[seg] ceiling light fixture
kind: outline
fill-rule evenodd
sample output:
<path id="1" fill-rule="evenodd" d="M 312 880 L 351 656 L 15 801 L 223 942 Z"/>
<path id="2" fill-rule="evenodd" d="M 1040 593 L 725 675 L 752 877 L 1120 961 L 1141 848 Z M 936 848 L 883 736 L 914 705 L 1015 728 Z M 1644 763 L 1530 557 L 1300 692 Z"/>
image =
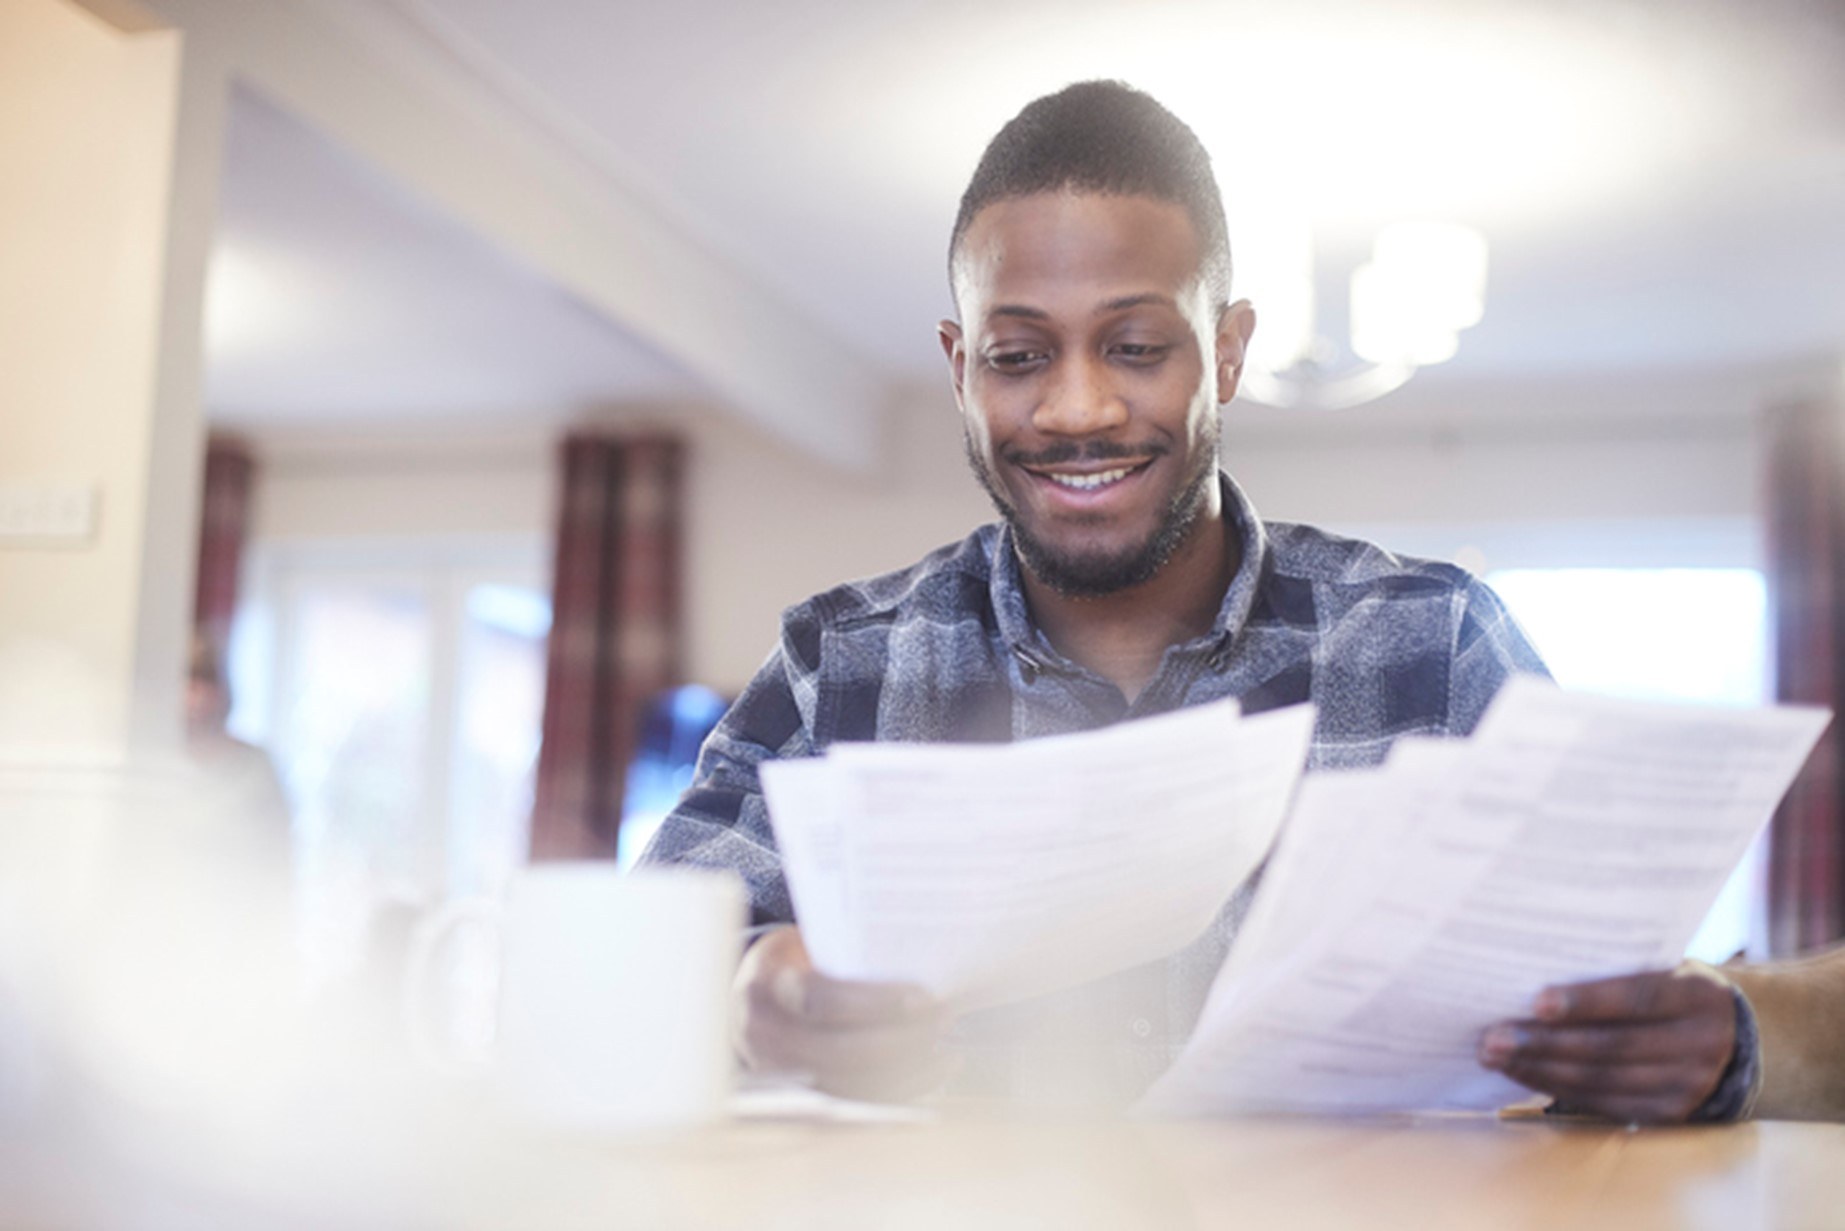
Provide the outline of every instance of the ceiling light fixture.
<path id="1" fill-rule="evenodd" d="M 1350 282 L 1349 355 L 1322 332 L 1316 304 L 1312 236 L 1304 225 L 1267 228 L 1262 238 L 1239 246 L 1239 294 L 1252 300 L 1260 322 L 1245 367 L 1242 388 L 1253 399 L 1275 407 L 1338 410 L 1370 402 L 1402 386 L 1422 367 L 1446 361 L 1457 353 L 1459 332 L 1477 323 L 1483 316 L 1488 244 L 1478 230 L 1448 222 L 1403 222 L 1384 227 L 1376 235 L 1369 260 L 1355 269 Z"/>

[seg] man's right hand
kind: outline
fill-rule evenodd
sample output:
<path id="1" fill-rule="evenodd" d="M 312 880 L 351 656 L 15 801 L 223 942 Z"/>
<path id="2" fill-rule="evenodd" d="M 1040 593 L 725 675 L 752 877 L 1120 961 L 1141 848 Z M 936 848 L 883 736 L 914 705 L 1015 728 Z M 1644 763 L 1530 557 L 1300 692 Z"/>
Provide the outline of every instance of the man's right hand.
<path id="1" fill-rule="evenodd" d="M 750 948 L 739 967 L 735 987 L 738 1004 L 736 1046 L 748 1066 L 757 1070 L 797 1073 L 809 1077 L 818 1088 L 848 1098 L 894 1100 L 917 1097 L 940 1084 L 947 1068 L 937 1048 L 947 1019 L 943 1003 L 915 985 L 845 981 L 829 978 L 814 969 L 797 928 L 787 925 L 765 934 Z"/>

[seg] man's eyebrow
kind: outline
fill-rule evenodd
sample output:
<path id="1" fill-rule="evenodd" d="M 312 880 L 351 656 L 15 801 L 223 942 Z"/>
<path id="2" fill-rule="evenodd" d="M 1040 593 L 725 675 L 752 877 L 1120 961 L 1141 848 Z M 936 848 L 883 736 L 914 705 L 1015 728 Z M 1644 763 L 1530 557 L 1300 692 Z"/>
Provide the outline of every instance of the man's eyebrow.
<path id="1" fill-rule="evenodd" d="M 1145 292 L 1120 297 L 1107 301 L 1099 306 L 1098 312 L 1116 312 L 1147 305 L 1176 307 L 1176 301 L 1170 296 L 1157 292 Z M 1049 320 L 1049 312 L 1023 304 L 1002 304 L 989 309 L 988 317 L 1006 316 L 1034 320 Z"/>
<path id="2" fill-rule="evenodd" d="M 1147 292 L 1122 297 L 1108 301 L 1101 306 L 1101 311 L 1112 312 L 1126 310 L 1135 307 L 1147 305 L 1177 307 L 1176 302 L 1170 296 L 1156 292 Z"/>

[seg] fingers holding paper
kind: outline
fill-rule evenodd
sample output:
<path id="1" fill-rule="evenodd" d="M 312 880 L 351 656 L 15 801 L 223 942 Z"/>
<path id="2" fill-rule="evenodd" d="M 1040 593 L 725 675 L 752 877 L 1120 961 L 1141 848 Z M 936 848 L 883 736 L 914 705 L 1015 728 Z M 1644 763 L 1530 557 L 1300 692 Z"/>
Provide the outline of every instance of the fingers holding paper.
<path id="1" fill-rule="evenodd" d="M 1530 1019 L 1500 1023 L 1485 1031 L 1478 1051 L 1481 1063 L 1538 1092 L 1551 1095 L 1566 1109 L 1634 1123 L 1674 1123 L 1689 1119 L 1717 1089 L 1736 1047 L 1736 1010 L 1731 985 L 1708 966 L 1687 961 L 1678 968 L 1549 988 L 1538 995 Z"/>
<path id="2" fill-rule="evenodd" d="M 752 1069 L 803 1074 L 818 1088 L 845 1097 L 884 1100 L 914 1098 L 940 1084 L 945 1072 L 938 1048 L 947 1019 L 943 1004 L 921 988 L 906 984 L 860 982 L 832 979 L 814 969 L 798 930 L 792 926 L 771 931 L 752 946 L 739 968 L 736 983 L 738 1052 Z"/>

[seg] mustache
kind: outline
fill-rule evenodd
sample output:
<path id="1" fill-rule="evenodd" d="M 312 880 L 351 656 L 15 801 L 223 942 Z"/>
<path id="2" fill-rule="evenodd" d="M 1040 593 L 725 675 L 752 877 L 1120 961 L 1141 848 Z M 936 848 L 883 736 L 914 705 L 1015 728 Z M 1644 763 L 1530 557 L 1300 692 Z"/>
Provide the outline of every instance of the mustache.
<path id="1" fill-rule="evenodd" d="M 1023 467 L 1046 466 L 1083 462 L 1123 461 L 1137 463 L 1149 461 L 1165 455 L 1169 451 L 1164 447 L 1152 444 L 1135 445 L 1103 440 L 1092 440 L 1087 442 L 1067 441 L 1059 442 L 1038 451 L 1008 450 L 1003 454 L 1004 460 L 1013 465 Z"/>

